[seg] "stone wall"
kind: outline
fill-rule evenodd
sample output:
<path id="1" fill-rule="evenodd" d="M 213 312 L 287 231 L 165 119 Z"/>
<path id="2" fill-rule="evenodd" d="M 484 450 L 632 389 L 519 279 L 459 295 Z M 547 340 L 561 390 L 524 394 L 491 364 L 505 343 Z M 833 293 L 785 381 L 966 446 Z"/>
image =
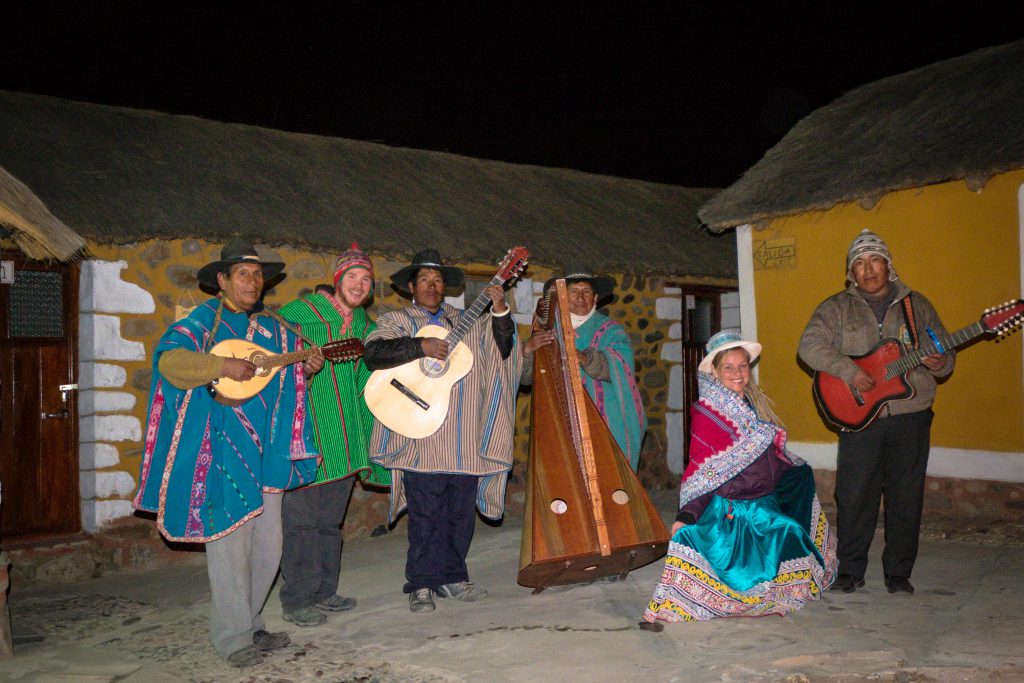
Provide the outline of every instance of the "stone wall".
<path id="1" fill-rule="evenodd" d="M 130 506 L 141 458 L 143 421 L 151 374 L 151 352 L 163 331 L 174 321 L 177 308 L 190 306 L 209 297 L 196 288 L 195 274 L 202 265 L 219 257 L 220 246 L 196 240 L 151 241 L 125 246 L 89 245 L 93 258 L 83 263 L 81 292 L 80 413 L 82 435 L 80 453 L 83 528 L 94 532 L 132 514 Z M 614 300 L 603 310 L 626 327 L 634 343 L 639 384 L 650 422 L 638 473 L 648 488 L 675 488 L 681 468 L 681 445 L 665 432 L 671 396 L 678 395 L 678 347 L 680 290 L 664 287 L 662 278 L 614 274 L 619 283 Z M 332 255 L 284 248 L 265 251 L 264 256 L 285 261 L 287 278 L 267 293 L 267 303 L 276 307 L 312 290 L 316 284 L 331 281 Z M 357 487 L 346 521 L 346 537 L 386 532 L 386 493 Z M 520 516 L 525 498 L 523 476 L 529 449 L 529 394 L 520 394 L 515 466 L 509 480 L 508 513 Z M 529 277 L 519 282 L 511 297 L 522 337 L 528 336 L 530 320 L 544 281 L 554 273 L 530 266 Z M 407 304 L 389 285 L 389 276 L 406 263 L 375 258 L 376 278 L 371 314 Z M 488 280 L 497 268 L 492 264 L 461 264 L 469 274 Z M 448 300 L 455 306 L 468 305 L 461 294 Z"/>

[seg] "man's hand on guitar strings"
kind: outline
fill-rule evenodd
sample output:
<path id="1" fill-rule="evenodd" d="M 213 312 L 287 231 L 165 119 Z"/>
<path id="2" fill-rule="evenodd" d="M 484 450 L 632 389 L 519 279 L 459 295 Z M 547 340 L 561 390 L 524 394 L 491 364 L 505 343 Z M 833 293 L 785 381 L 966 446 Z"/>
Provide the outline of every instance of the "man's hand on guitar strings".
<path id="1" fill-rule="evenodd" d="M 942 370 L 945 365 L 946 359 L 944 354 L 931 354 L 933 355 L 926 356 L 921 359 L 921 363 L 928 369 L 933 372 L 938 372 Z"/>
<path id="2" fill-rule="evenodd" d="M 244 382 L 252 379 L 255 375 L 257 368 L 254 364 L 246 360 L 238 358 L 225 358 L 221 376 L 240 382 Z"/>
<path id="3" fill-rule="evenodd" d="M 852 383 L 854 387 L 863 392 L 871 391 L 875 386 L 874 380 L 866 373 L 862 370 L 859 370 Z"/>
<path id="4" fill-rule="evenodd" d="M 443 339 L 432 337 L 423 337 L 421 340 L 421 346 L 426 356 L 440 360 L 445 360 L 449 353 L 449 347 L 448 342 Z"/>

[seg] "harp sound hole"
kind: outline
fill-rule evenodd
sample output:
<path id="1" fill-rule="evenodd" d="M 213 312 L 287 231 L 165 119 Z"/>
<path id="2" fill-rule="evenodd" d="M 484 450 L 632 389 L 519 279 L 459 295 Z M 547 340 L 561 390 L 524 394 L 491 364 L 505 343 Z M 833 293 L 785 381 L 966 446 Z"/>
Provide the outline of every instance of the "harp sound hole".
<path id="1" fill-rule="evenodd" d="M 550 506 L 551 510 L 556 514 L 560 515 L 565 513 L 568 507 L 566 502 L 561 499 L 555 499 L 551 501 Z"/>
<path id="2" fill-rule="evenodd" d="M 626 505 L 629 501 L 629 494 L 622 489 L 616 489 L 612 494 L 612 498 L 614 502 L 620 505 Z"/>

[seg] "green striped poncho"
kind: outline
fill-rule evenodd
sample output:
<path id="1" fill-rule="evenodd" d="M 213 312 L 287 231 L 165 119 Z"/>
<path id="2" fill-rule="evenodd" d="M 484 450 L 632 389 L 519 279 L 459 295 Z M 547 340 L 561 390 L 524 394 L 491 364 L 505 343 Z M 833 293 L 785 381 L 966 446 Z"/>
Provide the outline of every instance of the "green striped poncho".
<path id="1" fill-rule="evenodd" d="M 367 482 L 379 486 L 391 486 L 390 471 L 368 460 L 368 446 L 373 419 L 361 394 L 371 373 L 360 358 L 354 362 L 327 363 L 313 379 L 308 392 L 317 448 L 323 455 L 323 461 L 318 469 L 316 483 L 334 481 L 356 473 Z M 330 299 L 320 294 L 312 294 L 283 306 L 279 311 L 286 319 L 298 325 L 305 336 L 318 345 L 345 338 L 356 337 L 363 339 L 376 328 L 362 307 L 353 310 L 353 319 L 350 329 L 341 334 L 344 320 Z"/>

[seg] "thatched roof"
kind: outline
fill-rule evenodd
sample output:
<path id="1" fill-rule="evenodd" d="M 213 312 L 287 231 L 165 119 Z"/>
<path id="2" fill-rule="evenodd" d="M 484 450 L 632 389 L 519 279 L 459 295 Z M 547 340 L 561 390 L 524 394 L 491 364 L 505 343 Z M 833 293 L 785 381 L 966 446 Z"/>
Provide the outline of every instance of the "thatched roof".
<path id="1" fill-rule="evenodd" d="M 238 233 L 267 245 L 286 245 L 336 251 L 356 240 L 376 253 L 404 259 L 425 246 L 436 246 L 446 258 L 463 262 L 494 262 L 514 243 L 528 246 L 533 263 L 564 268 L 566 258 L 592 264 L 598 270 L 733 278 L 736 272 L 734 239 L 701 229 L 696 210 L 712 192 L 571 171 L 503 163 L 356 141 L 299 134 L 151 112 L 79 103 L 32 95 L 0 92 L 0 164 L 30 187 L 54 213 L 78 233 L 101 243 L 129 243 L 150 238 L 199 237 L 218 242 Z"/>
<path id="2" fill-rule="evenodd" d="M 865 85 L 846 94 L 802 120 L 736 183 L 719 193 L 700 209 L 700 218 L 715 231 L 806 211 L 827 209 L 841 203 L 863 199 L 874 200 L 891 191 L 963 179 L 982 181 L 994 174 L 1024 168 L 1024 40 L 989 48 Z"/>
<path id="3" fill-rule="evenodd" d="M 54 259 L 61 261 L 72 259 L 81 253 L 85 246 L 83 239 L 55 217 L 31 190 L 0 166 L 0 227 L 4 228 L 21 251 L 31 258 L 43 260 Z"/>

